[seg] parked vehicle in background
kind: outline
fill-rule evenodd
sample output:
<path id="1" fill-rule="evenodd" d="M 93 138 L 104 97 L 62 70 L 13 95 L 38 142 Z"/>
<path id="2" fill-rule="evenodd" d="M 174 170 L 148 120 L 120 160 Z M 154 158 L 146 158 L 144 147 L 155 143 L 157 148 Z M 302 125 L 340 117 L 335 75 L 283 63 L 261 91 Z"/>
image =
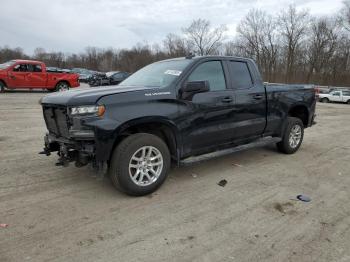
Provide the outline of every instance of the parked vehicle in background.
<path id="1" fill-rule="evenodd" d="M 67 73 L 71 73 L 71 70 L 69 69 L 64 69 L 56 67 L 47 67 L 46 70 L 48 72 L 59 72 L 63 73 L 61 72 Z"/>
<path id="2" fill-rule="evenodd" d="M 79 81 L 81 82 L 88 83 L 90 79 L 93 75 L 93 72 L 90 70 L 82 68 L 74 68 L 70 70 L 74 73 L 77 73 L 79 76 Z"/>
<path id="3" fill-rule="evenodd" d="M 318 97 L 320 102 L 328 103 L 331 102 L 335 102 L 346 103 L 350 104 L 350 90 L 334 90 L 327 94 L 319 94 Z"/>
<path id="4" fill-rule="evenodd" d="M 46 89 L 50 91 L 61 91 L 66 90 L 72 87 L 78 87 L 79 85 L 78 75 L 74 74 L 56 71 L 51 71 L 47 70 L 46 65 L 42 62 L 38 61 L 26 60 L 12 60 L 2 64 L 0 64 L 0 92 L 2 92 L 6 89 Z"/>
<path id="5" fill-rule="evenodd" d="M 325 87 L 315 86 L 316 94 L 316 98 L 319 99 L 319 94 L 328 94 L 330 92 L 329 88 Z"/>
<path id="6" fill-rule="evenodd" d="M 110 80 L 106 75 L 105 73 L 96 73 L 91 76 L 93 77 L 90 77 L 89 82 L 88 81 L 90 87 L 103 86 L 110 85 Z"/>
<path id="7" fill-rule="evenodd" d="M 78 92 L 71 91 L 58 95 L 53 94 L 44 97 L 41 102 L 48 133 L 45 137 L 45 145 L 43 153 L 48 155 L 52 152 L 58 151 L 59 159 L 58 165 L 66 166 L 69 162 L 74 161 L 78 167 L 91 163 L 99 170 L 106 168 L 115 187 L 131 195 L 144 195 L 155 191 L 165 180 L 172 162 L 178 165 L 185 165 L 256 146 L 275 143 L 280 151 L 287 154 L 295 153 L 301 145 L 305 129 L 314 123 L 316 101 L 314 87 L 307 85 L 264 85 L 257 67 L 253 60 L 235 57 L 207 56 L 209 57 L 191 57 L 166 60 L 154 63 L 139 70 L 117 86 L 82 90 Z"/>
<path id="8" fill-rule="evenodd" d="M 106 75 L 110 80 L 110 85 L 116 85 L 120 83 L 128 77 L 130 76 L 130 73 L 126 72 L 116 71 L 110 71 L 112 72 L 107 72 Z"/>
<path id="9" fill-rule="evenodd" d="M 89 85 L 92 87 L 97 86 L 116 85 L 120 83 L 127 78 L 130 74 L 130 73 L 118 71 L 110 71 L 112 72 L 102 73 L 97 73 L 92 76 L 89 81 Z"/>

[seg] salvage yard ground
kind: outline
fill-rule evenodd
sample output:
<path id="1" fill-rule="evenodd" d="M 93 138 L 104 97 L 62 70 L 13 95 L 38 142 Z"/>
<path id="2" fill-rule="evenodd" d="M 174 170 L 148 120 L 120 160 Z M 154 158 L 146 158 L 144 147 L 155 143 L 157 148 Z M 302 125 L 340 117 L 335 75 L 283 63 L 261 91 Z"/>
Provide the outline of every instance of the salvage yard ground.
<path id="1" fill-rule="evenodd" d="M 156 261 L 350 261 L 350 106 L 342 104 L 317 104 L 317 126 L 307 129 L 301 150 L 293 155 L 282 155 L 271 146 L 242 152 L 194 166 L 174 169 L 165 183 L 156 193 L 145 197 L 130 197 L 120 193 L 113 188 L 107 177 L 100 179 L 87 167 L 79 169 L 72 165 L 66 168 L 54 166 L 58 156 L 45 157 L 37 154 L 43 147 L 42 139 L 46 130 L 38 101 L 46 92 L 13 92 L 0 95 L 0 223 L 7 223 L 8 227 L 0 227 L 0 261 Z M 297 194 L 305 194 L 313 199 L 308 203 L 294 200 Z M 218 181 L 227 180 L 225 187 L 218 186 Z"/>

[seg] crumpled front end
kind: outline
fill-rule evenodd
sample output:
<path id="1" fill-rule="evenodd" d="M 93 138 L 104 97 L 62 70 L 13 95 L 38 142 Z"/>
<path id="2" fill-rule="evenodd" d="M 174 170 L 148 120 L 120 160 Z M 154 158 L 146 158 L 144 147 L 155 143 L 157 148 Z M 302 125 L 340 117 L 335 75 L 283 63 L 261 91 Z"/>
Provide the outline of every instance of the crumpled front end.
<path id="1" fill-rule="evenodd" d="M 56 165 L 60 165 L 67 166 L 69 162 L 75 162 L 76 166 L 83 166 L 91 162 L 95 162 L 95 155 L 96 147 L 95 149 L 94 129 L 81 125 L 81 122 L 79 118 L 74 118 L 69 116 L 67 107 L 65 106 L 43 104 L 43 113 L 47 128 L 49 132 L 45 135 L 44 140 L 45 143 L 44 150 L 40 153 L 49 155 L 53 152 L 58 152 L 59 159 Z"/>

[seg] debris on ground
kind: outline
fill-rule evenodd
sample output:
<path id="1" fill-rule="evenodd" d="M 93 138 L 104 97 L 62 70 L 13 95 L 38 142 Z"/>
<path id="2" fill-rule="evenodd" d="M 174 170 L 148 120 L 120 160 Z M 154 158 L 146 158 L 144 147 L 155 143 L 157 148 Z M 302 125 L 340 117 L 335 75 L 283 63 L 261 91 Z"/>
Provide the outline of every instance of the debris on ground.
<path id="1" fill-rule="evenodd" d="M 192 177 L 195 178 L 197 178 L 197 174 L 193 173 L 192 172 Z"/>
<path id="2" fill-rule="evenodd" d="M 284 203 L 276 203 L 273 205 L 274 209 L 278 211 L 284 215 L 287 214 L 294 214 L 295 212 L 295 210 L 293 210 L 294 206 L 295 205 L 291 202 L 288 202 Z"/>
<path id="3" fill-rule="evenodd" d="M 244 166 L 236 163 L 233 163 L 233 165 L 238 167 L 242 167 Z"/>
<path id="4" fill-rule="evenodd" d="M 223 179 L 224 180 L 219 181 L 218 185 L 222 187 L 223 187 L 227 184 L 227 180 Z"/>
<path id="5" fill-rule="evenodd" d="M 296 198 L 301 201 L 306 202 L 310 202 L 311 200 L 311 198 L 305 195 L 298 195 Z"/>
<path id="6" fill-rule="evenodd" d="M 8 224 L 1 223 L 0 226 L 0 228 L 4 228 L 8 227 Z"/>

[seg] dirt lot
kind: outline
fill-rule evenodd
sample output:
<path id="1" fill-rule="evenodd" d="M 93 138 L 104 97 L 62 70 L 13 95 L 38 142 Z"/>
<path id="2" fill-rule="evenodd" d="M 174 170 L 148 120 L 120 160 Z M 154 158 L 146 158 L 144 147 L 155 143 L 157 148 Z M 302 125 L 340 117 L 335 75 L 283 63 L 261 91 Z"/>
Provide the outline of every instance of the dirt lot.
<path id="1" fill-rule="evenodd" d="M 317 109 L 317 125 L 306 131 L 304 143 L 296 155 L 285 155 L 278 153 L 273 146 L 246 151 L 191 167 L 175 169 L 160 190 L 150 196 L 138 198 L 129 197 L 114 190 L 107 178 L 98 179 L 88 167 L 77 169 L 73 165 L 67 168 L 55 167 L 56 156 L 45 157 L 36 153 L 42 149 L 42 139 L 45 128 L 38 99 L 47 93 L 16 92 L 0 94 L 0 223 L 8 223 L 8 228 L 0 228 L 0 261 L 203 261 L 350 261 L 350 106 L 339 104 L 318 104 Z M 312 197 L 312 202 L 306 203 L 294 200 L 296 196 L 302 193 Z M 229 182 L 224 188 L 216 185 L 223 178 Z"/>

